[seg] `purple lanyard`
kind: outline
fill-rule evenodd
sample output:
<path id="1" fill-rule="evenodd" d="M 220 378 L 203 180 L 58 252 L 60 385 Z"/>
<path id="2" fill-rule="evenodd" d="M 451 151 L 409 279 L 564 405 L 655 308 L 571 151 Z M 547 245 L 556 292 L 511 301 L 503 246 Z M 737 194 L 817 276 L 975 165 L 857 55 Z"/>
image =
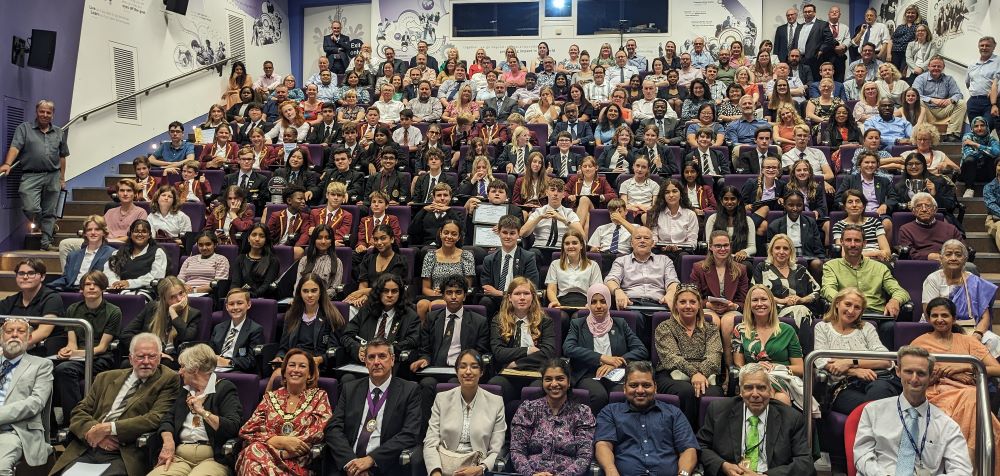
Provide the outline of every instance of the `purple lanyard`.
<path id="1" fill-rule="evenodd" d="M 371 397 L 372 392 L 368 392 L 366 399 L 368 404 L 369 410 L 369 419 L 376 418 L 378 414 L 385 402 L 387 398 L 388 392 L 388 388 L 386 391 L 382 392 L 382 394 L 377 401 L 373 401 L 372 396 Z"/>

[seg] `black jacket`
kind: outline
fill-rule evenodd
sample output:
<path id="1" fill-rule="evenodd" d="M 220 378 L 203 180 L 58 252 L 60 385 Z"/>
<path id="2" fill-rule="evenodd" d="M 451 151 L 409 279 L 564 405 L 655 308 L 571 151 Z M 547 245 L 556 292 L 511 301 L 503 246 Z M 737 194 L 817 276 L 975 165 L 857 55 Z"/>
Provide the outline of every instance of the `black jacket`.
<path id="1" fill-rule="evenodd" d="M 561 155 L 559 149 L 553 148 L 553 152 L 545 157 L 545 168 L 551 167 L 555 176 L 566 180 L 569 176 L 577 173 L 580 162 L 583 157 L 576 153 L 569 151 L 567 153 L 568 170 L 563 170 Z"/>
<path id="2" fill-rule="evenodd" d="M 594 135 L 593 130 L 589 122 L 577 121 L 576 137 L 575 138 L 580 140 L 580 145 L 586 145 L 594 142 Z M 549 144 L 555 145 L 559 133 L 565 131 L 570 131 L 568 122 L 558 121 L 554 126 L 548 140 Z"/>
<path id="3" fill-rule="evenodd" d="M 227 440 L 236 438 L 243 422 L 241 402 L 235 385 L 228 380 L 217 378 L 215 384 L 215 392 L 206 396 L 203 405 L 205 410 L 219 417 L 219 427 L 217 431 L 207 424 L 204 425 L 208 438 L 207 444 L 211 445 L 213 449 L 214 460 L 225 465 L 227 457 L 224 455 L 223 448 Z M 170 409 L 163 416 L 157 433 L 169 432 L 173 434 L 174 445 L 181 445 L 180 435 L 187 417 L 190 412 L 186 399 L 188 395 L 187 391 L 182 387 Z"/>
<path id="4" fill-rule="evenodd" d="M 498 369 L 503 369 L 511 362 L 517 362 L 517 370 L 537 370 L 544 361 L 555 356 L 555 337 L 552 320 L 545 314 L 539 324 L 540 336 L 533 344 L 539 351 L 529 355 L 526 347 L 521 347 L 520 340 L 520 330 L 516 328 L 510 338 L 503 338 L 499 328 L 499 318 L 494 318 L 491 328 L 491 349 L 494 356 L 493 365 Z"/>
<path id="5" fill-rule="evenodd" d="M 789 406 L 778 403 L 772 400 L 768 407 L 766 425 L 761 434 L 765 434 L 765 451 L 768 468 L 767 474 L 778 476 L 804 476 L 816 474 L 807 443 L 808 439 L 805 432 L 805 424 L 801 413 Z M 742 398 L 734 397 L 714 401 L 709 404 L 704 422 L 697 435 L 700 444 L 699 459 L 704 466 L 706 475 L 721 475 L 723 462 L 737 464 L 744 458 L 741 440 L 743 434 L 744 404 Z"/>
<path id="6" fill-rule="evenodd" d="M 535 256 L 519 246 L 515 250 L 511 265 L 513 269 L 513 276 L 524 276 L 537 286 L 541 286 L 540 278 Z M 480 274 L 480 285 L 490 285 L 500 290 L 503 277 L 501 274 L 503 254 L 502 249 L 498 249 L 485 257 Z"/>
<path id="7" fill-rule="evenodd" d="M 170 321 L 172 328 L 177 332 L 172 342 L 173 348 L 172 355 L 176 356 L 181 345 L 187 342 L 196 341 L 202 317 L 199 310 L 189 305 L 187 319 L 183 323 L 179 319 Z M 141 333 L 151 331 L 151 326 L 157 311 L 157 300 L 147 304 L 140 313 L 136 316 L 123 328 L 121 336 L 122 348 L 128 349 L 132 338 Z M 164 341 L 164 345 L 169 344 Z"/>
<path id="8" fill-rule="evenodd" d="M 233 348 L 233 354 L 230 360 L 233 370 L 246 373 L 254 373 L 258 371 L 255 357 L 251 350 L 256 346 L 264 344 L 263 329 L 256 321 L 245 318 L 244 323 L 236 337 Z M 209 343 L 217 355 L 221 356 L 225 342 L 231 328 L 232 320 L 227 320 L 216 325 L 213 329 Z"/>
<path id="9" fill-rule="evenodd" d="M 428 200 L 428 194 L 431 190 L 430 182 L 431 178 L 429 174 L 424 174 L 417 177 L 414 187 L 414 192 L 412 196 L 411 202 L 416 203 L 429 203 L 433 201 L 433 196 Z M 458 186 L 456 180 L 456 176 L 442 171 L 438 179 L 438 183 L 446 183 L 451 187 L 452 195 L 456 195 Z"/>
<path id="10" fill-rule="evenodd" d="M 897 206 L 898 202 L 895 189 L 892 184 L 892 180 L 887 177 L 878 175 L 874 175 L 874 182 L 876 199 L 879 205 L 883 204 L 887 206 L 887 214 L 891 214 Z M 862 190 L 862 178 L 861 174 L 850 174 L 845 177 L 836 193 L 835 201 L 839 207 L 843 196 L 846 191 L 851 189 Z"/>
<path id="11" fill-rule="evenodd" d="M 709 154 L 714 170 L 720 175 L 727 175 L 732 173 L 732 164 L 730 159 L 718 151 L 717 150 L 709 149 Z M 701 157 L 698 149 L 694 149 L 684 156 L 683 162 L 694 161 L 701 166 Z M 702 167 L 702 171 L 704 172 L 704 167 Z"/>
<path id="12" fill-rule="evenodd" d="M 801 256 L 808 258 L 814 258 L 825 259 L 825 250 L 821 238 L 821 232 L 815 220 L 805 214 L 801 214 L 799 219 L 802 250 Z M 768 243 L 777 234 L 787 234 L 787 215 L 783 215 L 776 220 L 772 221 L 768 224 L 767 237 Z"/>
<path id="13" fill-rule="evenodd" d="M 745 174 L 760 175 L 760 159 L 756 147 L 752 148 L 746 149 L 741 152 L 733 164 L 733 172 L 737 174 Z M 780 160 L 780 155 L 776 149 L 769 147 L 768 152 L 764 155 L 767 157 L 772 157 Z"/>
<path id="14" fill-rule="evenodd" d="M 368 341 L 373 339 L 377 330 L 378 322 L 381 317 L 381 311 L 374 306 L 369 305 L 362 308 L 355 318 L 348 322 L 340 339 L 342 346 L 347 350 L 347 357 L 351 363 L 361 363 L 358 359 L 358 354 L 361 344 L 358 337 Z M 419 348 L 420 333 L 419 328 L 420 322 L 414 310 L 408 307 L 401 317 L 398 311 L 393 318 L 391 327 L 386 330 L 387 340 L 392 343 L 397 354 L 397 364 L 401 363 L 398 358 L 398 354 L 405 350 L 415 351 Z"/>
<path id="15" fill-rule="evenodd" d="M 594 350 L 594 337 L 587 324 L 585 318 L 577 318 L 572 320 L 563 348 L 563 355 L 570 359 L 571 367 L 573 372 L 572 379 L 573 384 L 577 385 L 585 378 L 591 378 L 596 375 L 596 371 L 601 365 L 600 361 L 601 355 Z M 608 334 L 612 355 L 624 357 L 627 361 L 648 360 L 649 353 L 645 346 L 623 318 L 613 318 L 612 328 Z"/>
<path id="16" fill-rule="evenodd" d="M 454 220 L 458 222 L 460 226 L 464 228 L 464 221 L 460 215 L 454 210 L 450 208 L 444 212 L 441 218 L 437 218 L 436 214 L 425 209 L 422 209 L 413 216 L 409 228 L 409 242 L 411 246 L 426 246 L 438 241 L 438 231 L 446 220 Z"/>
<path id="17" fill-rule="evenodd" d="M 451 343 L 450 338 L 445 338 L 444 334 L 449 314 L 446 309 L 439 309 L 429 313 L 427 320 L 427 325 L 420 326 L 420 354 L 418 358 L 427 359 L 431 366 L 440 367 L 448 367 L 447 358 Z M 487 318 L 466 308 L 463 312 L 463 316 L 461 320 L 460 346 L 462 350 L 474 349 L 481 354 L 489 353 L 490 324 Z"/>

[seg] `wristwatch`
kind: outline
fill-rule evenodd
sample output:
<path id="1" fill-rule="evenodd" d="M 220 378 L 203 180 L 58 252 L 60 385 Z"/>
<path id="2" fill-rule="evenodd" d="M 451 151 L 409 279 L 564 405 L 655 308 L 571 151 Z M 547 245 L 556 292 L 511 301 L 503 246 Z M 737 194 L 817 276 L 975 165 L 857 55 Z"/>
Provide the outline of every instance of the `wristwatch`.
<path id="1" fill-rule="evenodd" d="M 684 470 L 679 470 L 678 472 L 678 476 L 690 476 L 690 474 L 688 471 Z"/>
<path id="2" fill-rule="evenodd" d="M 859 365 L 859 360 L 857 359 L 853 359 L 852 362 L 855 367 Z"/>

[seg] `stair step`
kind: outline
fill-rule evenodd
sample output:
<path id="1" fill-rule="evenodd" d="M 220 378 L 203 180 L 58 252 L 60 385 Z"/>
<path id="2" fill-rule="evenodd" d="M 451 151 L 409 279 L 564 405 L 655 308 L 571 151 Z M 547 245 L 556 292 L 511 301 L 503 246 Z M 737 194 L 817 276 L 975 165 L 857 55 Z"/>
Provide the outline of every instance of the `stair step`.
<path id="1" fill-rule="evenodd" d="M 105 186 L 108 187 L 115 186 L 119 180 L 126 178 L 134 178 L 134 175 L 116 174 L 110 174 L 105 177 Z"/>
<path id="2" fill-rule="evenodd" d="M 977 255 L 981 252 L 992 252 L 997 251 L 994 239 L 985 232 L 967 232 L 965 243 L 977 251 Z"/>
<path id="3" fill-rule="evenodd" d="M 986 212 L 986 208 L 985 203 L 981 195 L 976 197 L 970 198 L 960 198 L 959 201 L 965 205 L 966 209 L 966 213 L 985 214 Z"/>
<path id="4" fill-rule="evenodd" d="M 991 275 L 995 273 L 1000 273 L 1000 253 L 996 252 L 977 252 L 975 263 L 976 265 L 984 276 Z"/>
<path id="5" fill-rule="evenodd" d="M 76 188 L 72 190 L 72 201 L 102 201 L 107 202 L 111 200 L 105 189 L 94 187 L 92 188 Z"/>
<path id="6" fill-rule="evenodd" d="M 21 250 L 19 251 L 12 251 L 0 253 L 0 270 L 7 271 L 16 271 L 15 266 L 24 259 L 33 258 L 41 259 L 45 265 L 48 273 L 54 273 L 58 274 L 62 272 L 62 266 L 60 261 L 58 252 L 33 250 Z"/>
<path id="7" fill-rule="evenodd" d="M 94 214 L 101 215 L 103 216 L 105 212 L 105 207 L 108 201 L 81 201 L 75 200 L 73 201 L 67 201 L 64 207 L 64 215 L 75 216 L 88 216 Z"/>
<path id="8" fill-rule="evenodd" d="M 123 163 L 119 164 L 118 169 L 119 173 L 122 174 L 135 175 L 135 166 L 130 162 L 126 162 L 128 163 Z"/>
<path id="9" fill-rule="evenodd" d="M 67 215 L 62 218 L 57 220 L 57 224 L 59 228 L 58 233 L 67 233 L 73 236 L 76 236 L 76 232 L 83 229 L 83 224 L 87 217 L 87 215 Z M 103 216 L 103 208 L 98 214 Z"/>
<path id="10" fill-rule="evenodd" d="M 985 225 L 986 213 L 966 213 L 963 223 L 967 232 L 985 232 L 986 230 Z"/>

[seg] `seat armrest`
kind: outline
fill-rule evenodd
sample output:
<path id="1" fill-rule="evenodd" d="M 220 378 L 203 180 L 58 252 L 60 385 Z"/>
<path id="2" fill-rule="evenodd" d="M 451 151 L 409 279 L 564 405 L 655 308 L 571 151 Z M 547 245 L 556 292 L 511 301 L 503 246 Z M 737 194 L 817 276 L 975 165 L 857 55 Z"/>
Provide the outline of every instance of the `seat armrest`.
<path id="1" fill-rule="evenodd" d="M 238 443 L 238 439 L 232 438 L 226 441 L 223 446 L 223 453 L 225 456 L 229 456 L 233 455 L 236 450 Z"/>
<path id="2" fill-rule="evenodd" d="M 144 433 L 139 436 L 136 441 L 136 446 L 140 448 L 144 448 L 144 447 L 148 446 L 150 440 L 155 434 L 151 432 L 147 432 L 149 433 Z"/>
<path id="3" fill-rule="evenodd" d="M 412 453 L 412 449 L 405 449 L 400 452 L 399 461 L 400 466 L 409 466 L 411 461 Z"/>

